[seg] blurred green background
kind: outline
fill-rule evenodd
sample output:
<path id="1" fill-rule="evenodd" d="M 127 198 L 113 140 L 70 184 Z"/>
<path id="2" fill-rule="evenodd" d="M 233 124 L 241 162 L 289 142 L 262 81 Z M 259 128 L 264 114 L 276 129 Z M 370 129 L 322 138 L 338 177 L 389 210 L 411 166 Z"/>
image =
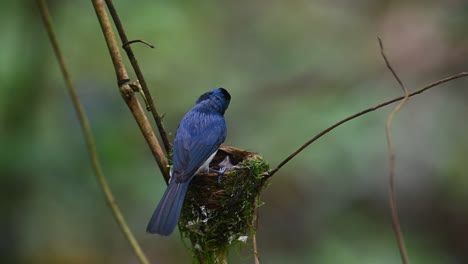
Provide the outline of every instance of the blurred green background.
<path id="1" fill-rule="evenodd" d="M 401 94 L 400 89 L 385 66 L 379 52 L 377 35 L 383 39 L 389 59 L 409 89 L 414 90 L 431 82 L 468 69 L 468 3 L 462 0 L 440 1 L 243 1 L 114 1 L 130 39 L 143 39 L 155 44 L 156 50 L 137 43 L 133 46 L 160 112 L 166 113 L 165 124 L 168 131 L 174 132 L 180 119 L 201 93 L 216 87 L 226 87 L 233 97 L 226 115 L 228 130 L 227 144 L 259 152 L 274 166 L 307 140 L 331 124 L 349 115 Z M 138 263 L 106 205 L 91 168 L 81 131 L 41 21 L 35 1 L 1 1 L 0 12 L 1 47 L 0 52 L 0 185 L 1 263 Z M 387 107 L 346 124 L 312 145 L 275 175 L 262 197 L 265 204 L 260 211 L 258 241 L 261 263 L 399 263 L 400 258 L 391 226 L 388 202 L 388 158 L 384 130 L 385 120 L 393 107 Z M 468 79 L 460 79 L 412 98 L 396 118 L 392 129 L 396 158 L 396 181 L 401 223 L 412 263 L 468 263 L 468 121 Z M 134 121 L 118 93 L 114 72 L 91 1 L 49 1 L 54 25 L 80 96 L 90 120 L 104 171 L 126 218 L 152 263 L 189 263 L 191 258 L 178 234 L 166 238 L 145 234 L 146 225 L 165 188 L 162 177 Z M 232 263 L 253 263 L 250 244 L 231 253 Z"/>

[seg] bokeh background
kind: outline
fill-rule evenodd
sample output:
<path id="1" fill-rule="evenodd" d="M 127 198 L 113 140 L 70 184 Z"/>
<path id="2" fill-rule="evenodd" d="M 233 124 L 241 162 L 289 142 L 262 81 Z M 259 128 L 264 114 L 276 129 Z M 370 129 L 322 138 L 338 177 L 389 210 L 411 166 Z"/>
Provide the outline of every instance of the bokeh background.
<path id="1" fill-rule="evenodd" d="M 409 89 L 414 90 L 433 81 L 468 69 L 468 3 L 462 0 L 438 1 L 300 1 L 114 1 L 130 39 L 143 39 L 155 44 L 156 50 L 137 44 L 133 46 L 160 112 L 166 113 L 164 121 L 168 131 L 174 132 L 180 119 L 200 94 L 215 87 L 226 87 L 233 97 L 226 116 L 229 131 L 226 144 L 259 152 L 274 166 L 304 142 L 331 124 L 351 114 L 401 94 L 400 89 L 385 66 L 379 52 L 377 35 L 383 39 L 389 59 Z M 34 1 L 2 1 L 0 11 L 0 156 L 0 253 L 2 263 L 138 263 L 114 221 L 92 172 L 79 125 L 43 27 Z M 391 226 L 388 201 L 388 158 L 384 130 L 385 120 L 393 107 L 388 107 L 345 124 L 311 146 L 276 174 L 261 197 L 265 204 L 260 211 L 258 238 L 260 256 L 263 263 L 400 263 L 400 258 Z M 468 79 L 459 79 L 412 98 L 396 118 L 392 129 L 396 156 L 396 181 L 401 223 L 412 263 L 468 263 Z M 146 225 L 165 188 L 164 182 L 142 137 L 118 92 L 112 66 L 91 1 L 49 1 L 56 31 L 79 94 L 90 120 L 104 171 L 126 218 L 152 263 L 190 263 L 190 255 L 178 234 L 165 238 L 145 234 Z M 231 263 L 253 263 L 251 243 L 230 254 Z"/>

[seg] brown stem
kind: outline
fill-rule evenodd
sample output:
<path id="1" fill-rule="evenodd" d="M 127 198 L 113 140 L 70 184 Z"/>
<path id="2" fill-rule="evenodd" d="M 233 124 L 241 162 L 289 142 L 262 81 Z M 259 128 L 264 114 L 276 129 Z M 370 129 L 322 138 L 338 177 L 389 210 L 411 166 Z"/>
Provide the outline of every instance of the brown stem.
<path id="1" fill-rule="evenodd" d="M 260 260 L 257 243 L 257 238 L 256 236 L 258 228 L 259 216 L 259 206 L 258 208 L 259 195 L 257 195 L 257 197 L 255 199 L 255 208 L 254 225 L 254 229 L 255 231 L 253 235 L 253 245 L 254 263 L 256 264 L 260 264 Z"/>
<path id="2" fill-rule="evenodd" d="M 167 134 L 163 125 L 162 118 L 158 113 L 155 107 L 153 99 L 143 75 L 136 58 L 132 50 L 131 45 L 128 45 L 129 41 L 124 30 L 121 22 L 113 4 L 112 0 L 105 0 L 113 20 L 122 42 L 124 50 L 125 50 L 137 77 L 141 85 L 148 102 L 150 110 L 154 118 L 155 122 L 157 126 L 164 146 L 167 153 L 169 152 L 170 148 L 170 143 Z"/>
<path id="3" fill-rule="evenodd" d="M 256 234 L 254 234 L 253 237 L 253 239 L 254 261 L 255 264 L 260 264 L 260 260 L 258 252 L 257 243 Z"/>
<path id="4" fill-rule="evenodd" d="M 113 62 L 121 94 L 131 111 L 153 154 L 167 184 L 169 178 L 167 159 L 160 145 L 142 108 L 135 94 L 129 85 L 129 78 L 121 57 L 120 51 L 102 0 L 92 0 L 97 16 L 104 34 L 105 39 Z"/>
<path id="5" fill-rule="evenodd" d="M 351 120 L 361 116 L 365 114 L 376 110 L 401 100 L 405 98 L 403 96 L 398 97 L 369 108 L 361 111 L 350 116 L 337 122 L 319 133 L 315 136 L 306 142 L 290 155 L 280 163 L 278 164 L 276 168 L 270 171 L 265 177 L 267 179 L 274 175 L 274 174 L 292 159 L 311 144 L 337 127 Z M 457 79 L 468 76 L 468 72 L 460 72 L 460 73 L 441 79 L 430 84 L 416 91 L 409 94 L 409 98 L 410 97 L 420 94 L 425 91 L 441 84 Z"/>
<path id="6" fill-rule="evenodd" d="M 97 178 L 104 195 L 107 203 L 111 210 L 121 230 L 132 248 L 140 263 L 145 264 L 149 264 L 149 262 L 127 224 L 116 202 L 109 185 L 102 171 L 93 137 L 92 136 L 90 125 L 77 94 L 60 48 L 54 32 L 52 26 L 50 15 L 45 0 L 38 0 L 41 15 L 56 57 L 58 62 L 74 107 L 77 113 L 80 124 L 82 128 L 87 147 L 91 161 L 94 173 Z"/>
<path id="7" fill-rule="evenodd" d="M 382 41 L 379 37 L 378 40 L 381 54 L 385 62 L 387 67 L 391 72 L 394 77 L 397 81 L 402 89 L 404 93 L 404 98 L 394 109 L 389 115 L 385 126 L 386 138 L 388 146 L 389 154 L 390 165 L 389 184 L 390 206 L 391 211 L 392 227 L 395 233 L 399 249 L 403 264 L 408 264 L 408 258 L 407 251 L 404 240 L 403 234 L 401 230 L 401 226 L 399 220 L 396 197 L 394 180 L 395 176 L 395 155 L 393 149 L 393 143 L 392 145 L 390 130 L 393 119 L 395 115 L 403 106 L 409 98 L 409 94 L 403 83 L 391 65 L 385 54 L 385 53 Z"/>

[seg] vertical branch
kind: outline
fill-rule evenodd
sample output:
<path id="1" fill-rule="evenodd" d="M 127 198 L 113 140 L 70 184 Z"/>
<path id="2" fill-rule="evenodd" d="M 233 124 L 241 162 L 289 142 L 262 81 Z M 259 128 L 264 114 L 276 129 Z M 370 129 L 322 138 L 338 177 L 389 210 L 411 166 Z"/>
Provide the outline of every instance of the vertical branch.
<path id="1" fill-rule="evenodd" d="M 170 149 L 170 145 L 168 137 L 163 125 L 161 116 L 158 113 L 155 107 L 153 99 L 143 75 L 136 58 L 131 47 L 130 43 L 124 30 L 122 24 L 113 4 L 112 0 L 105 0 L 108 8 L 120 37 L 123 47 L 126 52 L 129 59 L 143 90 L 145 96 L 147 100 L 149 108 L 152 114 L 159 131 L 163 144 L 167 154 Z"/>
<path id="2" fill-rule="evenodd" d="M 38 2 L 42 18 L 50 41 L 57 59 L 74 107 L 77 113 L 80 124 L 82 128 L 87 147 L 92 164 L 93 170 L 100 184 L 108 205 L 112 211 L 114 216 L 124 235 L 130 244 L 136 256 L 142 264 L 148 264 L 149 262 L 146 257 L 125 221 L 125 220 L 117 204 L 101 168 L 97 153 L 96 148 L 89 123 L 78 97 L 72 81 L 71 76 L 66 65 L 52 26 L 49 12 L 45 0 L 38 0 Z"/>
<path id="3" fill-rule="evenodd" d="M 253 237 L 253 247 L 254 253 L 253 251 L 254 255 L 254 263 L 256 264 L 260 264 L 260 261 L 258 252 L 257 243 L 256 234 L 254 234 Z"/>
<path id="4" fill-rule="evenodd" d="M 390 205 L 392 222 L 392 226 L 394 230 L 397 240 L 400 252 L 401 257 L 404 264 L 408 264 L 408 259 L 407 252 L 401 228 L 399 221 L 396 198 L 395 191 L 394 181 L 395 175 L 395 156 L 391 139 L 390 129 L 393 119 L 395 115 L 402 107 L 406 103 L 409 98 L 409 94 L 407 90 L 389 62 L 385 54 L 382 41 L 379 37 L 378 40 L 381 54 L 385 62 L 387 67 L 391 72 L 394 77 L 397 81 L 402 89 L 404 93 L 404 97 L 402 101 L 398 104 L 390 114 L 387 120 L 385 128 L 386 133 L 386 137 L 388 146 L 390 163 L 389 185 L 390 197 Z"/>
<path id="5" fill-rule="evenodd" d="M 260 260 L 258 251 L 256 233 L 257 233 L 259 217 L 259 206 L 258 208 L 259 196 L 261 195 L 257 195 L 257 196 L 254 203 L 255 204 L 254 223 L 255 229 L 254 227 L 255 232 L 253 235 L 253 245 L 254 263 L 256 264 L 260 264 Z"/>
<path id="6" fill-rule="evenodd" d="M 167 183 L 169 179 L 168 164 L 167 159 L 144 112 L 135 94 L 135 93 L 129 85 L 129 78 L 121 57 L 120 51 L 102 0 L 92 0 L 97 16 L 104 34 L 105 39 L 113 62 L 121 94 L 130 109 L 154 156 L 166 182 Z"/>

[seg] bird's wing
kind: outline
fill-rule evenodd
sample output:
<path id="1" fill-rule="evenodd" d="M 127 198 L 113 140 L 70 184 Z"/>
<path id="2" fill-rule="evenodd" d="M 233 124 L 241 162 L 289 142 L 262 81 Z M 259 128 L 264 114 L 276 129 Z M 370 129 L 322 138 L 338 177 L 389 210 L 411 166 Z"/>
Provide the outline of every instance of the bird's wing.
<path id="1" fill-rule="evenodd" d="M 224 118 L 219 115 L 209 115 L 202 124 L 198 123 L 196 129 L 192 126 L 182 123 L 178 129 L 176 137 L 174 141 L 173 154 L 173 179 L 177 182 L 183 182 L 190 179 L 203 164 L 219 147 L 226 137 L 226 128 Z"/>

